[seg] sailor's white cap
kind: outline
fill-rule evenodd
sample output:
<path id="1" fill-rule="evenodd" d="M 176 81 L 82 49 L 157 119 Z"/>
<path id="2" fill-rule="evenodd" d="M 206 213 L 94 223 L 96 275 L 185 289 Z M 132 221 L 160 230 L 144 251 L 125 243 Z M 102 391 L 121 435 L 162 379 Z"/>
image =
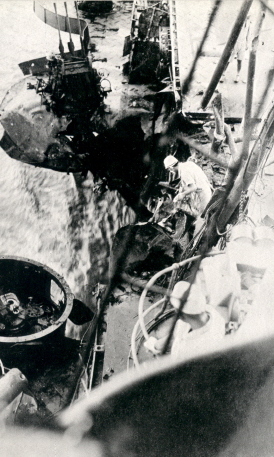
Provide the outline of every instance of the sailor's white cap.
<path id="1" fill-rule="evenodd" d="M 183 312 L 187 314 L 199 314 L 205 311 L 206 305 L 206 300 L 204 295 L 198 286 L 192 283 L 191 289 L 186 302 L 183 307 Z M 184 281 L 180 281 L 175 284 L 172 294 L 171 293 L 170 302 L 174 308 L 178 309 L 180 305 L 180 301 L 185 293 L 190 287 L 190 283 Z"/>
<path id="2" fill-rule="evenodd" d="M 178 160 L 174 157 L 175 156 L 169 155 L 164 159 L 164 165 L 165 169 L 166 169 L 176 164 L 177 162 L 178 164 Z"/>

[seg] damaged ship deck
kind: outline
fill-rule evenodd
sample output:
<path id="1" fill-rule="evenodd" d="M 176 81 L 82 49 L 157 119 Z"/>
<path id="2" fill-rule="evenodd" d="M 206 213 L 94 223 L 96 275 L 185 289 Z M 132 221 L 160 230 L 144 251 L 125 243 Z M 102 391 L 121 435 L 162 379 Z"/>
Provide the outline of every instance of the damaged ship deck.
<path id="1" fill-rule="evenodd" d="M 75 370 L 83 390 L 92 391 L 84 407 L 94 418 L 94 433 L 91 436 L 102 439 L 110 455 L 117 456 L 128 455 L 128 447 L 118 435 L 120 430 L 124 431 L 133 448 L 136 445 L 136 455 L 144 456 L 146 436 L 143 425 L 140 425 L 143 403 L 133 402 L 132 424 L 128 418 L 130 426 L 124 424 L 120 428 L 117 410 L 109 420 L 117 400 L 117 409 L 121 417 L 127 416 L 133 397 L 123 400 L 123 393 L 135 388 L 134 378 L 136 377 L 136 385 L 140 382 L 140 392 L 142 399 L 157 398 L 158 389 L 149 392 L 145 385 L 147 378 L 162 376 L 162 368 L 174 382 L 174 365 L 170 362 L 170 370 L 165 365 L 166 361 L 156 367 L 157 360 L 145 374 L 148 364 L 143 364 L 144 375 L 134 372 L 126 388 L 120 378 L 119 389 L 111 391 L 112 376 L 123 372 L 134 364 L 136 367 L 154 357 L 145 351 L 143 344 L 147 336 L 144 331 L 144 338 L 135 324 L 140 320 L 140 307 L 143 318 L 148 309 L 152 312 L 150 319 L 145 325 L 150 336 L 152 334 L 158 338 L 170 330 L 170 322 L 176 314 L 167 301 L 175 281 L 183 279 L 191 282 L 197 272 L 194 262 L 203 262 L 208 294 L 226 317 L 226 339 L 237 334 L 246 336 L 242 318 L 246 316 L 256 301 L 250 288 L 255 284 L 270 286 L 269 275 L 264 272 L 269 268 L 271 270 L 274 236 L 273 236 L 274 213 L 270 194 L 273 188 L 273 108 L 263 117 L 265 105 L 272 98 L 272 87 L 269 87 L 266 95 L 265 87 L 268 86 L 269 69 L 260 65 L 261 60 L 270 61 L 272 39 L 268 41 L 264 37 L 269 31 L 269 24 L 274 20 L 270 13 L 266 18 L 263 28 L 261 11 L 255 9 L 255 32 L 253 36 L 253 46 L 260 36 L 259 49 L 255 48 L 259 73 L 255 76 L 260 83 L 256 89 L 251 80 L 254 75 L 245 58 L 239 82 L 235 82 L 235 61 L 222 62 L 224 44 L 231 41 L 225 28 L 217 24 L 223 24 L 225 19 L 235 23 L 242 10 L 229 6 L 229 16 L 221 5 L 217 22 L 212 34 L 209 34 L 206 47 L 199 53 L 199 63 L 192 83 L 178 104 L 177 96 L 181 97 L 184 87 L 182 83 L 190 72 L 197 45 L 201 40 L 210 16 L 212 2 L 202 0 L 203 8 L 186 9 L 187 2 L 169 0 L 170 44 L 171 44 L 170 80 L 166 90 L 173 94 L 177 109 L 175 112 L 179 120 L 185 119 L 179 127 L 172 125 L 173 117 L 160 110 L 156 119 L 153 104 L 156 86 L 130 84 L 130 72 L 128 78 L 120 72 L 112 91 L 104 99 L 104 120 L 107 121 L 109 129 L 98 135 L 103 145 L 97 156 L 111 162 L 107 173 L 111 183 L 113 175 L 119 179 L 130 174 L 126 167 L 121 175 L 115 164 L 115 152 L 121 153 L 120 147 L 125 142 L 123 152 L 119 156 L 118 168 L 128 160 L 128 136 L 133 138 L 133 144 L 139 133 L 143 136 L 138 144 L 138 165 L 131 176 L 131 185 L 137 187 L 144 183 L 134 179 L 140 170 L 144 179 L 149 166 L 144 166 L 144 157 L 147 165 L 157 165 L 154 181 L 163 176 L 162 158 L 171 153 L 180 154 L 183 143 L 190 146 L 189 156 L 205 170 L 215 189 L 223 191 L 223 196 L 215 192 L 216 199 L 212 201 L 205 218 L 201 237 L 188 246 L 179 246 L 179 258 L 177 253 L 176 263 L 169 271 L 163 270 L 162 282 L 155 278 L 155 284 L 147 286 L 149 290 L 140 306 L 140 295 L 148 280 L 164 266 L 172 264 L 173 237 L 161 229 L 162 245 L 168 240 L 171 248 L 154 252 L 154 261 L 144 267 L 142 262 L 147 260 L 144 252 L 150 242 L 149 235 L 143 244 L 133 246 L 133 249 L 127 252 L 127 275 L 121 275 L 120 267 L 125 265 L 124 258 L 115 272 L 115 260 L 113 273 L 105 298 L 98 290 L 98 313 L 89 329 L 92 337 L 83 349 L 83 358 L 86 364 L 84 371 L 81 363 L 77 363 L 80 348 L 76 345 L 75 360 L 72 360 L 72 350 L 67 359 L 60 346 L 60 359 L 55 353 L 53 358 L 56 360 L 55 375 L 59 376 L 60 386 L 55 379 L 45 390 L 43 374 L 37 384 L 29 385 L 35 395 L 35 388 L 46 394 L 39 399 L 44 408 L 46 402 L 47 422 L 64 406 L 64 397 L 68 394 L 70 400 L 74 399 L 67 386 L 71 384 L 75 387 Z M 265 374 L 267 363 L 273 365 L 272 360 L 267 359 L 266 350 L 261 341 L 263 360 L 268 362 L 257 367 L 251 383 L 257 393 L 260 379 L 263 379 L 262 372 Z M 273 332 L 269 323 L 264 334 L 263 323 L 269 311 L 270 317 L 273 313 L 266 303 L 269 296 L 262 295 L 262 306 L 265 306 L 265 312 L 259 320 L 257 339 Z M 245 353 L 241 346 L 237 361 L 239 372 L 242 367 L 241 357 L 246 361 L 247 375 L 243 377 L 248 385 L 250 367 L 256 358 L 247 348 Z M 109 56 L 110 75 L 101 71 L 101 81 L 106 77 L 111 80 L 111 75 L 121 69 L 121 65 L 115 65 L 117 56 Z M 158 442 L 154 453 L 153 444 L 149 438 L 150 446 L 146 455 L 160 455 L 159 452 L 163 450 L 163 455 L 168 455 L 160 430 L 162 449 Z M 241 243 L 243 237 L 250 249 L 250 255 L 240 259 L 239 254 L 243 252 Z M 151 213 L 139 215 L 139 228 L 146 224 Z M 193 121 L 214 121 L 205 131 Z M 148 148 L 159 136 L 166 141 L 153 150 Z M 103 393 L 96 407 L 96 392 L 93 389 L 99 383 Z M 232 300 L 235 296 L 232 290 L 236 283 L 239 302 L 234 310 Z M 250 88 L 254 89 L 253 111 L 248 106 Z M 135 130 L 122 135 L 117 127 L 117 121 L 122 125 L 123 134 L 130 125 Z M 213 96 L 216 101 L 216 89 L 218 87 L 217 98 L 219 105 L 208 108 L 209 102 Z M 105 25 L 111 26 L 115 23 L 115 13 L 110 19 L 104 17 Z M 245 119 L 243 135 L 234 125 Z M 172 447 L 170 440 L 166 440 L 174 455 L 180 455 L 180 449 Z M 237 134 L 240 146 L 236 149 L 231 130 Z M 185 382 L 192 386 L 193 379 L 184 372 Z M 107 409 L 104 404 L 104 392 L 108 391 L 106 397 L 111 399 Z M 224 368 L 221 355 L 214 366 Z M 232 379 L 233 365 L 229 358 L 228 370 Z M 142 444 L 139 448 L 133 433 L 136 431 Z M 258 322 L 251 311 L 251 327 Z M 193 269 L 186 270 L 184 262 L 190 262 Z M 230 278 L 231 258 L 233 258 L 233 268 L 237 264 Z M 252 2 L 245 1 L 246 15 Z M 226 344 L 220 346 L 228 358 Z M 139 13 L 147 12 L 142 2 Z M 150 413 L 145 418 L 156 424 Z M 111 154 L 99 155 L 112 147 Z M 256 114 L 257 128 L 254 128 L 253 115 Z M 204 351 L 202 357 L 205 364 L 208 359 Z M 120 238 L 116 238 L 116 246 L 123 247 L 123 243 L 119 246 Z M 255 54 L 249 53 L 249 65 Z M 216 132 L 222 139 L 216 144 Z M 70 426 L 70 412 L 65 423 Z M 81 436 L 89 430 L 89 422 Z M 136 148 L 129 143 L 132 154 Z M 138 210 L 138 200 L 134 201 L 136 211 Z M 199 23 L 199 29 L 189 25 Z M 228 235 L 234 233 L 231 244 Z M 123 401 L 126 403 L 124 414 L 122 410 Z M 228 294 L 223 296 L 222 285 Z M 108 52 L 102 45 L 100 52 Z M 160 266 L 156 260 L 162 260 L 164 264 Z M 213 73 L 219 68 L 218 78 Z M 183 362 L 176 367 L 180 372 Z M 50 367 L 45 373 L 50 378 Z M 154 186 L 145 189 L 148 194 Z M 142 206 L 146 206 L 147 200 L 142 200 Z M 235 229 L 243 232 L 236 236 Z M 176 385 L 176 393 L 178 393 L 179 380 Z M 164 391 L 168 397 L 167 383 Z M 220 296 L 226 304 L 220 304 Z M 256 139 L 251 141 L 251 132 Z M 186 135 L 185 127 L 187 123 L 188 134 Z M 84 330 L 84 337 L 90 337 Z M 160 409 L 167 421 L 164 410 Z M 98 73 L 102 62 L 98 63 Z M 244 156 L 248 149 L 248 159 Z M 248 225 L 248 235 L 244 232 Z M 220 81 L 222 75 L 225 77 L 223 82 Z M 257 176 L 253 183 L 251 177 Z M 215 251 L 212 254 L 211 250 L 214 245 Z M 112 447 L 113 442 L 120 445 Z M 61 360 L 62 366 L 56 367 Z M 171 400 L 174 410 L 178 411 Z M 241 412 L 242 405 L 237 404 Z M 222 262 L 225 257 L 228 263 Z M 152 24 L 151 14 L 149 24 Z"/>

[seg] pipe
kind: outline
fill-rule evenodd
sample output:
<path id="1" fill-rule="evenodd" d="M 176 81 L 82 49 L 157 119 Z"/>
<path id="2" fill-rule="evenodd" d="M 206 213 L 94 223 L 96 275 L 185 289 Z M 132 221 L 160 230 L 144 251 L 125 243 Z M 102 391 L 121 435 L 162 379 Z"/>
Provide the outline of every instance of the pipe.
<path id="1" fill-rule="evenodd" d="M 204 44 L 208 36 L 209 30 L 212 25 L 219 8 L 222 1 L 223 0 L 215 0 L 215 3 L 210 16 L 209 19 L 208 23 L 201 41 L 196 53 L 192 66 L 183 84 L 182 90 L 182 94 L 183 96 L 187 95 L 188 92 L 195 72 L 197 63 L 199 58 L 200 57 L 203 50 Z"/>
<path id="2" fill-rule="evenodd" d="M 0 411 L 2 411 L 21 393 L 25 390 L 28 385 L 27 379 L 21 371 L 17 368 L 13 368 L 6 374 L 0 379 Z"/>
<path id="3" fill-rule="evenodd" d="M 78 7 L 77 1 L 74 2 L 77 17 L 78 27 L 79 34 L 80 38 L 80 42 L 81 46 L 82 56 L 85 57 L 86 55 L 85 48 L 82 36 L 82 33 L 80 21 Z"/>
<path id="4" fill-rule="evenodd" d="M 253 0 L 245 0 L 243 3 L 237 18 L 232 29 L 221 57 L 216 68 L 214 72 L 211 80 L 206 90 L 203 98 L 201 104 L 201 108 L 204 109 L 206 108 L 216 88 L 219 81 L 229 62 L 230 57 L 239 36 L 244 23 L 250 8 Z"/>
<path id="5" fill-rule="evenodd" d="M 227 162 L 223 159 L 218 156 L 218 154 L 210 152 L 208 150 L 206 147 L 202 146 L 197 142 L 181 133 L 177 133 L 174 138 L 179 140 L 183 142 L 200 153 L 205 157 L 209 159 L 213 162 L 219 165 L 224 168 L 227 168 Z M 164 144 L 163 140 L 161 144 Z"/>
<path id="6" fill-rule="evenodd" d="M 71 32 L 70 19 L 68 13 L 67 4 L 65 1 L 64 3 L 66 14 L 66 18 L 69 32 L 69 36 L 70 40 L 68 44 L 68 47 L 70 52 L 73 57 L 74 55 L 74 44 L 72 38 Z"/>
<path id="7" fill-rule="evenodd" d="M 226 138 L 224 132 L 224 113 L 222 100 L 222 96 L 219 92 L 214 98 L 212 102 L 212 107 L 215 119 L 215 126 L 212 143 L 211 148 L 211 152 L 215 154 L 219 154 L 219 149 L 221 145 L 225 139 Z"/>
<path id="8" fill-rule="evenodd" d="M 55 13 L 57 24 L 58 31 L 59 37 L 59 50 L 62 57 L 64 58 L 64 47 L 62 41 L 61 35 L 60 28 L 59 16 L 58 16 L 56 3 L 53 4 L 55 12 Z"/>
<path id="9" fill-rule="evenodd" d="M 248 157 L 249 151 L 250 138 L 253 130 L 253 125 L 251 117 L 253 100 L 254 85 L 256 65 L 256 56 L 259 40 L 259 36 L 265 15 L 265 8 L 262 4 L 257 18 L 251 49 L 249 56 L 247 81 L 246 90 L 245 106 L 243 135 L 242 154 L 241 160 L 246 161 Z"/>
<path id="10" fill-rule="evenodd" d="M 269 152 L 273 144 L 274 118 L 274 105 L 273 105 L 263 122 L 261 130 L 259 133 L 258 138 L 253 147 L 246 163 L 240 170 L 234 182 L 234 184 L 226 200 L 223 205 L 220 213 L 218 217 L 218 228 L 222 231 L 232 215 L 239 203 L 242 191 L 246 192 L 263 162 L 265 157 Z"/>

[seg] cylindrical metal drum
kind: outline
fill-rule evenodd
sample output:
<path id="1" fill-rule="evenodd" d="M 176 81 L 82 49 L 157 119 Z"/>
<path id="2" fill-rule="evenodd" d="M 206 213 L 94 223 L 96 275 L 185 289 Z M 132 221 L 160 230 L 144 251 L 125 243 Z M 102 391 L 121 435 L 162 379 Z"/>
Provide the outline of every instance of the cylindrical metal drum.
<path id="1" fill-rule="evenodd" d="M 55 272 L 46 266 L 37 262 L 25 258 L 6 256 L 0 256 L 0 344 L 5 343 L 19 344 L 33 342 L 31 341 L 44 339 L 58 331 L 64 332 L 65 323 L 69 316 L 73 305 L 73 294 L 64 279 Z"/>

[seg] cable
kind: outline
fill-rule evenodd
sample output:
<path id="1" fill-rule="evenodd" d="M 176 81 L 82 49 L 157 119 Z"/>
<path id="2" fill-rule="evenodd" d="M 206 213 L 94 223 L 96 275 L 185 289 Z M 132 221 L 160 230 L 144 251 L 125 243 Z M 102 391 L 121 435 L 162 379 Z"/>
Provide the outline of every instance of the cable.
<path id="1" fill-rule="evenodd" d="M 2 375 L 5 375 L 5 369 L 2 361 L 0 358 L 0 366 L 2 373 Z"/>
<path id="2" fill-rule="evenodd" d="M 223 236 L 230 232 L 232 228 L 230 227 L 225 231 L 224 232 L 220 232 L 218 226 L 216 222 L 216 231 L 219 236 Z"/>

